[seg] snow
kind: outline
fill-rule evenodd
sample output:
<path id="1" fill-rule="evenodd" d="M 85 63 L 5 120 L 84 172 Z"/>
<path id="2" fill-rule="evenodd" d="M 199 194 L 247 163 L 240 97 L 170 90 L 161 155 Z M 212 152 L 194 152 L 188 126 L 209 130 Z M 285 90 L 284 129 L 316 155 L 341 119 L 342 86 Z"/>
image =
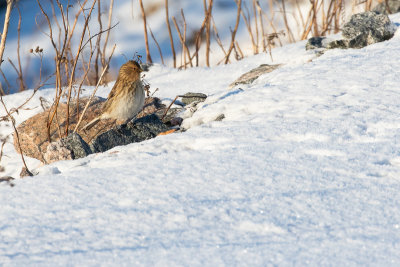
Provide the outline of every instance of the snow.
<path id="1" fill-rule="evenodd" d="M 209 68 L 201 67 L 180 71 L 156 64 L 146 76 L 152 90 L 159 89 L 155 94 L 168 103 L 177 95 L 190 91 L 206 93 L 209 97 L 192 116 L 184 121 L 185 132 L 162 136 L 140 143 L 132 144 L 81 159 L 40 166 L 38 160 L 28 159 L 28 166 L 37 170 L 40 175 L 14 181 L 15 187 L 0 183 L 0 264 L 6 266 L 53 266 L 57 265 L 106 266 L 292 266 L 351 265 L 398 266 L 400 262 L 400 134 L 399 73 L 400 51 L 399 29 L 391 40 L 356 50 L 332 50 L 317 58 L 314 53 L 304 51 L 305 42 L 301 42 L 273 50 L 274 63 L 283 63 L 283 67 L 260 77 L 252 84 L 228 89 L 228 85 L 240 75 L 262 63 L 272 63 L 268 54 L 253 56 L 229 65 Z M 2 163 L 6 169 L 4 174 L 17 177 L 22 164 L 10 141 L 5 145 Z M 41 111 L 39 95 L 51 101 L 54 89 L 39 90 L 28 106 L 33 110 L 23 110 L 16 116 L 17 124 Z M 3 97 L 9 109 L 23 102 L 32 91 L 28 91 Z M 12 133 L 12 128 L 2 123 L 0 130 L 2 135 Z M 100 89 L 98 95 L 106 96 L 113 83 Z M 390 17 L 399 26 L 400 14 Z M 214 121 L 220 114 L 224 114 L 225 120 Z M 87 88 L 86 95 L 94 88 Z"/>

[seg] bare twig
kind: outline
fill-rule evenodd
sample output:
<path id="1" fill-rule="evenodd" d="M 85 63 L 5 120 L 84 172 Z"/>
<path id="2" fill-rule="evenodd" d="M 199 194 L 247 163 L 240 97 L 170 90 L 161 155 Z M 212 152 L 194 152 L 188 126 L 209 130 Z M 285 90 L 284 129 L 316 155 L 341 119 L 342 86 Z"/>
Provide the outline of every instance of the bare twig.
<path id="1" fill-rule="evenodd" d="M 173 100 L 165 111 L 161 119 L 161 121 L 162 121 L 171 107 L 177 99 L 179 96 L 180 95 L 177 95 L 174 100 Z"/>
<path id="2" fill-rule="evenodd" d="M 22 69 L 21 65 L 20 48 L 20 41 L 21 23 L 22 19 L 21 17 L 21 13 L 18 5 L 17 8 L 19 16 L 17 32 L 18 33 L 17 48 L 18 67 L 19 71 L 18 72 L 18 79 L 20 83 L 20 86 L 19 91 L 22 91 L 26 89 L 24 82 Z"/>
<path id="3" fill-rule="evenodd" d="M 0 101 L 2 104 L 9 118 L 10 119 L 15 132 L 17 140 L 17 142 L 20 152 L 22 161 L 29 176 L 33 176 L 33 175 L 29 170 L 26 163 L 24 158 L 23 153 L 20 142 L 19 135 L 17 129 L 15 125 L 15 120 L 13 116 L 11 115 L 4 102 L 2 96 L 0 96 Z"/>
<path id="4" fill-rule="evenodd" d="M 102 56 L 102 63 L 103 69 L 106 64 L 105 56 L 106 54 L 106 50 L 108 42 L 110 31 L 107 31 L 107 33 L 104 42 Z M 108 24 L 107 28 L 111 28 L 112 17 L 113 9 L 114 0 L 110 0 L 109 12 L 108 19 Z"/>
<path id="5" fill-rule="evenodd" d="M 172 17 L 173 22 L 176 29 L 182 45 L 182 54 L 186 61 L 186 54 L 188 55 L 190 62 L 191 66 L 193 66 L 192 63 L 189 50 L 186 45 L 184 37 L 183 37 L 178 25 L 176 21 L 175 17 Z M 185 63 L 184 67 L 185 65 L 185 69 L 186 68 L 186 64 Z"/>
<path id="6" fill-rule="evenodd" d="M 148 41 L 147 28 L 146 16 L 142 0 L 139 0 L 140 5 L 142 14 L 143 21 L 144 27 L 144 33 L 146 49 L 146 62 L 148 63 L 152 63 L 152 61 L 150 53 L 149 45 Z"/>
<path id="7" fill-rule="evenodd" d="M 236 24 L 231 36 L 231 43 L 226 56 L 225 63 L 226 64 L 228 63 L 230 54 L 231 54 L 233 47 L 234 47 L 235 37 L 239 24 L 240 21 L 241 7 L 242 0 L 238 0 L 237 5 L 238 7 L 236 19 Z"/>
<path id="8" fill-rule="evenodd" d="M 170 42 L 172 54 L 173 56 L 174 68 L 176 68 L 176 55 L 174 45 L 171 29 L 169 19 L 169 13 L 168 8 L 169 10 L 168 1 L 169 0 L 165 0 L 165 4 L 166 18 L 166 22 L 168 30 Z"/>
<path id="9" fill-rule="evenodd" d="M 99 79 L 94 90 L 87 103 L 75 127 L 74 132 L 74 134 L 77 130 L 85 114 L 87 109 L 97 90 L 102 81 L 102 79 L 107 70 L 109 66 L 109 63 L 114 52 L 116 45 L 114 45 L 109 58 L 107 62 L 107 64 L 104 68 L 102 74 L 101 74 Z"/>
<path id="10" fill-rule="evenodd" d="M 3 56 L 5 48 L 7 35 L 8 33 L 8 29 L 12 7 L 14 2 L 14 0 L 7 0 L 7 7 L 4 22 L 3 30 L 1 35 L 0 52 L 0 65 L 2 64 L 3 60 Z"/>
<path id="11" fill-rule="evenodd" d="M 209 0 L 209 5 L 208 9 L 205 10 L 206 20 L 206 64 L 209 68 L 210 64 L 209 63 L 210 45 L 210 32 L 211 24 L 210 20 L 212 12 L 213 2 L 213 0 Z"/>
<path id="12" fill-rule="evenodd" d="M 162 52 L 158 42 L 157 41 L 150 27 L 149 28 L 149 29 L 151 36 L 153 39 L 158 49 L 163 66 L 164 64 L 164 62 Z"/>

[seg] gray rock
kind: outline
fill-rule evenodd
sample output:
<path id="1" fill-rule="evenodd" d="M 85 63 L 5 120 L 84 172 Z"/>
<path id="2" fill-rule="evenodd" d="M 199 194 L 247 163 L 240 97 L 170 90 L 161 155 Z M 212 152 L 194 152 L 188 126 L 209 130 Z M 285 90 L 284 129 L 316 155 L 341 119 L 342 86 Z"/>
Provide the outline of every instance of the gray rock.
<path id="1" fill-rule="evenodd" d="M 63 160 L 69 160 L 81 158 L 85 157 L 92 153 L 92 152 L 89 146 L 82 138 L 79 134 L 75 133 L 71 133 L 66 137 L 51 143 L 47 147 L 46 151 L 43 156 L 44 161 L 48 164 L 56 161 Z"/>
<path id="2" fill-rule="evenodd" d="M 334 48 L 344 49 L 348 48 L 349 42 L 346 40 L 336 40 L 329 42 L 326 47 L 328 49 L 336 49 Z"/>
<path id="3" fill-rule="evenodd" d="M 184 108 L 180 107 L 176 107 L 178 108 L 170 108 L 167 112 L 163 119 L 163 123 L 168 124 L 176 117 L 177 117 L 178 114 L 184 110 Z M 165 111 L 163 111 L 163 114 L 162 114 L 158 117 L 162 118 L 163 115 Z"/>
<path id="4" fill-rule="evenodd" d="M 326 48 L 325 40 L 328 38 L 324 37 L 311 37 L 308 41 L 306 45 L 306 50 L 310 50 L 322 48 Z"/>
<path id="5" fill-rule="evenodd" d="M 348 41 L 348 48 L 361 48 L 371 44 L 387 40 L 393 37 L 396 27 L 391 22 L 388 16 L 383 14 L 378 14 L 378 13 L 369 11 L 353 15 L 350 20 L 350 21 L 345 24 L 342 29 L 342 34 L 344 38 Z"/>
<path id="6" fill-rule="evenodd" d="M 386 0 L 388 1 L 384 1 L 373 8 L 373 11 L 383 14 L 392 14 L 400 12 L 400 0 Z"/>
<path id="7" fill-rule="evenodd" d="M 125 145 L 136 142 L 139 142 L 156 137 L 160 133 L 169 130 L 167 126 L 161 122 L 159 118 L 154 114 L 152 114 L 141 118 L 127 124 L 119 126 L 108 131 L 96 137 L 90 144 L 91 150 L 95 153 L 99 152 L 103 152 L 112 148 L 116 146 Z"/>
<path id="8" fill-rule="evenodd" d="M 221 120 L 225 119 L 225 115 L 223 114 L 218 115 L 220 116 L 216 116 L 218 117 L 214 120 L 217 121 L 223 121 Z"/>
<path id="9" fill-rule="evenodd" d="M 92 152 L 88 144 L 84 141 L 80 135 L 76 133 L 72 133 L 67 136 L 67 137 L 62 139 L 63 144 L 64 142 L 65 147 L 72 151 L 72 155 L 73 159 L 76 159 L 85 157 L 92 153 Z"/>
<path id="10" fill-rule="evenodd" d="M 271 65 L 267 64 L 263 64 L 258 67 L 254 69 L 253 69 L 239 77 L 239 78 L 229 85 L 229 88 L 232 88 L 237 85 L 242 84 L 250 84 L 255 81 L 258 77 L 264 74 L 269 73 L 275 70 L 281 66 L 281 64 L 277 64 Z"/>
<path id="11" fill-rule="evenodd" d="M 190 104 L 194 102 L 204 102 L 207 97 L 208 96 L 202 93 L 194 93 L 190 92 L 185 94 L 184 95 L 180 97 L 182 97 L 182 102 L 186 105 Z"/>

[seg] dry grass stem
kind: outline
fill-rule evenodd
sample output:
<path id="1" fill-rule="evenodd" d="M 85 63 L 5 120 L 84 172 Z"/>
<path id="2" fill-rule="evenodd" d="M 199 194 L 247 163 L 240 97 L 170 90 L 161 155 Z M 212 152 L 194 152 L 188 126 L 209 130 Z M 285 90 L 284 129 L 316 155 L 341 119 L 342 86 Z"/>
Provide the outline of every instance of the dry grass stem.
<path id="1" fill-rule="evenodd" d="M 25 161 L 22 150 L 20 142 L 19 134 L 16 127 L 15 122 L 15 120 L 13 116 L 11 115 L 4 102 L 2 96 L 0 96 L 0 101 L 2 104 L 10 120 L 15 132 L 17 140 L 17 144 L 19 148 L 21 157 L 23 164 L 26 169 L 27 173 L 31 176 L 33 176 L 33 175 L 29 170 Z"/>
<path id="2" fill-rule="evenodd" d="M 142 16 L 144 27 L 145 47 L 146 45 L 146 62 L 148 63 L 152 63 L 152 61 L 150 53 L 148 38 L 147 31 L 147 25 L 146 16 L 142 0 L 139 0 L 141 11 L 142 12 Z"/>
<path id="3" fill-rule="evenodd" d="M 238 0 L 237 4 L 238 10 L 237 8 L 236 22 L 235 27 L 231 35 L 231 43 L 226 56 L 225 63 L 226 64 L 228 63 L 230 54 L 231 54 L 233 47 L 234 47 L 235 37 L 239 24 L 240 21 L 241 7 L 242 0 Z"/>
<path id="4" fill-rule="evenodd" d="M 0 65 L 2 64 L 3 60 L 3 56 L 5 48 L 7 35 L 8 34 L 8 30 L 10 19 L 11 12 L 13 4 L 14 4 L 14 0 L 8 0 L 7 3 L 6 13 L 5 16 L 3 30 L 1 35 L 0 50 Z"/>
<path id="5" fill-rule="evenodd" d="M 170 42 L 174 65 L 174 68 L 176 68 L 176 55 L 174 45 L 174 43 L 171 30 L 169 19 L 169 11 L 168 0 L 165 0 L 165 4 L 166 18 L 166 22 L 168 30 Z"/>

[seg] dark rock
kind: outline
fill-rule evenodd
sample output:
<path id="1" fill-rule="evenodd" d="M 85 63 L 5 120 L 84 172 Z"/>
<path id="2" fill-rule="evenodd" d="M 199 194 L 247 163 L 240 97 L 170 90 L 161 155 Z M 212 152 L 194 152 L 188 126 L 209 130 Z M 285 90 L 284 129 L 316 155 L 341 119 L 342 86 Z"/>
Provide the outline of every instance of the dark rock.
<path id="1" fill-rule="evenodd" d="M 169 130 L 167 126 L 161 122 L 157 115 L 153 114 L 138 119 L 133 122 L 132 121 L 124 125 L 119 126 L 99 135 L 90 143 L 90 147 L 93 153 L 103 152 L 112 148 L 116 146 L 125 145 L 136 142 L 139 142 L 156 137 L 160 133 Z"/>
<path id="2" fill-rule="evenodd" d="M 387 40 L 393 37 L 395 30 L 395 26 L 391 22 L 388 16 L 383 14 L 378 14 L 378 13 L 369 11 L 353 15 L 350 20 L 350 21 L 345 24 L 342 29 L 342 34 L 345 39 L 348 40 L 348 48 L 361 48 L 371 44 Z"/>
<path id="3" fill-rule="evenodd" d="M 309 50 L 321 48 L 326 48 L 325 40 L 328 38 L 324 37 L 311 37 L 308 41 L 306 45 L 306 50 Z"/>
<path id="4" fill-rule="evenodd" d="M 169 122 L 171 126 L 180 126 L 182 124 L 183 120 L 181 117 L 174 117 L 174 118 L 169 121 L 171 122 Z"/>
<path id="5" fill-rule="evenodd" d="M 223 121 L 221 120 L 225 119 L 225 115 L 223 114 L 218 115 L 220 116 L 216 116 L 218 117 L 214 120 L 217 121 Z"/>
<path id="6" fill-rule="evenodd" d="M 73 159 L 76 159 L 85 157 L 92 153 L 92 152 L 88 144 L 84 141 L 80 135 L 76 133 L 72 133 L 67 136 L 67 137 L 62 139 L 63 142 L 68 149 L 72 151 L 72 155 Z"/>
<path id="7" fill-rule="evenodd" d="M 263 64 L 258 67 L 254 69 L 253 69 L 239 77 L 239 78 L 229 85 L 230 89 L 237 85 L 242 84 L 250 84 L 255 81 L 258 77 L 264 74 L 269 73 L 273 71 L 281 66 L 281 64 L 277 64 L 271 65 L 267 64 Z"/>
<path id="8" fill-rule="evenodd" d="M 184 110 L 184 108 L 177 107 L 179 108 L 171 108 L 168 110 L 166 115 L 164 116 L 163 121 L 164 123 L 169 124 L 177 115 L 178 114 Z M 158 117 L 162 118 L 163 114 L 160 116 Z"/>
<path id="9" fill-rule="evenodd" d="M 202 93 L 195 93 L 189 92 L 182 96 L 182 102 L 186 105 L 190 104 L 194 102 L 204 102 L 207 97 L 208 96 Z"/>
<path id="10" fill-rule="evenodd" d="M 373 11 L 383 14 L 392 14 L 400 12 L 400 0 L 386 0 L 388 1 L 384 1 L 373 8 Z"/>
<path id="11" fill-rule="evenodd" d="M 346 40 L 336 40 L 329 42 L 326 46 L 327 49 L 336 49 L 334 48 L 344 49 L 348 48 L 348 41 Z"/>

